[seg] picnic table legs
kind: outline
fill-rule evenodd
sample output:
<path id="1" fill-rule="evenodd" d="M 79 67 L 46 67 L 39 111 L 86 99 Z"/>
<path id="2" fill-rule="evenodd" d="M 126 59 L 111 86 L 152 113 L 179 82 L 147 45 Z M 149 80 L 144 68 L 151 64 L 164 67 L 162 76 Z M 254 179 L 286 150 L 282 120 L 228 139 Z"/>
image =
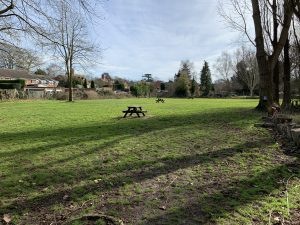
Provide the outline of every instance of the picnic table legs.
<path id="1" fill-rule="evenodd" d="M 126 118 L 127 114 L 130 113 L 129 117 L 130 115 L 131 117 L 133 113 L 134 113 L 139 117 L 141 116 L 139 114 L 141 113 L 144 117 L 145 115 L 145 113 L 143 112 L 130 112 L 126 112 L 123 117 L 124 118 Z"/>
<path id="2" fill-rule="evenodd" d="M 144 116 L 145 116 L 145 112 L 147 111 L 143 111 L 142 108 L 143 107 L 128 107 L 128 110 L 124 110 L 123 112 L 124 114 L 123 118 L 127 118 L 125 117 L 130 113 L 129 117 L 130 116 L 133 116 L 131 115 L 136 114 L 138 118 L 139 116 L 140 118 L 140 113 Z M 131 109 L 132 108 L 134 109 Z"/>
<path id="3" fill-rule="evenodd" d="M 123 117 L 123 118 L 127 118 L 126 117 L 128 113 L 129 112 L 126 112 Z"/>

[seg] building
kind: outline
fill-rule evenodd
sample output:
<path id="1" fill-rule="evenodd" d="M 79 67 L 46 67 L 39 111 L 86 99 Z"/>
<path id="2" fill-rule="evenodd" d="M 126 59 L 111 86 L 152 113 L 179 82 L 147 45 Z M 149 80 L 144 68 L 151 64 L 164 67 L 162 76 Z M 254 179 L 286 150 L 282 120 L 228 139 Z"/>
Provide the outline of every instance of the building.
<path id="1" fill-rule="evenodd" d="M 20 79 L 25 80 L 25 85 L 24 90 L 28 90 L 32 89 L 37 90 L 52 90 L 57 88 L 59 82 L 45 75 L 40 75 L 30 74 L 28 71 L 24 70 L 1 69 L 0 69 L 0 80 L 15 80 Z"/>

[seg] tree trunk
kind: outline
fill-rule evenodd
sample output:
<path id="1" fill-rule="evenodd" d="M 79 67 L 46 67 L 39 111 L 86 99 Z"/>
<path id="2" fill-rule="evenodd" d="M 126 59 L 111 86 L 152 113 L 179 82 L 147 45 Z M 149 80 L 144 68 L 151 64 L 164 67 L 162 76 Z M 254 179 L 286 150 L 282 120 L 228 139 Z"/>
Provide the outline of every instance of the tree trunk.
<path id="1" fill-rule="evenodd" d="M 250 88 L 250 96 L 253 97 L 253 88 Z"/>
<path id="2" fill-rule="evenodd" d="M 277 0 L 273 0 L 272 8 L 273 22 L 273 38 L 272 43 L 273 49 L 276 49 L 278 42 L 278 29 L 279 23 L 278 25 L 277 10 Z M 273 92 L 273 99 L 278 105 L 279 103 L 279 62 L 280 61 L 276 60 L 276 64 L 274 68 L 273 75 L 273 83 L 274 87 Z"/>
<path id="3" fill-rule="evenodd" d="M 287 39 L 287 40 L 284 47 L 284 75 L 283 79 L 284 87 L 284 92 L 283 97 L 282 108 L 287 109 L 289 109 L 291 101 L 291 94 L 290 85 L 291 67 L 289 53 L 289 39 Z"/>
<path id="4" fill-rule="evenodd" d="M 267 56 L 265 50 L 262 23 L 260 8 L 259 4 L 259 0 L 252 0 L 253 18 L 255 30 L 256 55 L 257 59 L 260 77 L 260 98 L 258 106 L 256 108 L 261 110 L 265 110 L 269 108 L 273 103 L 273 71 L 287 39 L 293 13 L 291 6 L 291 2 L 288 0 L 284 0 L 284 17 L 283 24 L 280 36 L 271 56 Z"/>
<path id="5" fill-rule="evenodd" d="M 277 60 L 275 67 L 273 71 L 273 101 L 277 103 L 278 105 L 279 103 L 279 85 L 280 81 L 279 76 L 280 73 L 279 68 L 279 61 Z"/>
<path id="6" fill-rule="evenodd" d="M 260 85 L 259 89 L 260 93 L 260 98 L 259 103 L 256 109 L 261 110 L 267 110 L 267 109 L 273 102 L 273 92 L 272 94 L 273 89 L 272 84 L 273 84 L 271 67 L 269 64 L 265 50 L 263 33 L 261 15 L 259 4 L 258 0 L 252 0 L 253 16 L 254 23 L 255 29 L 255 33 L 256 39 L 255 37 L 256 49 L 256 54 L 258 65 L 260 77 Z"/>
<path id="7" fill-rule="evenodd" d="M 272 71 L 267 60 L 266 61 L 264 56 L 263 59 L 261 59 L 262 57 L 259 56 L 259 61 L 263 61 L 260 63 L 258 63 L 260 70 L 260 85 L 259 89 L 260 93 L 260 98 L 258 106 L 257 105 L 256 109 L 266 111 L 273 103 L 273 88 Z"/>
<path id="8" fill-rule="evenodd" d="M 72 82 L 74 73 L 74 69 L 72 67 L 69 72 L 68 79 L 69 77 L 69 92 L 68 101 L 71 102 L 73 101 L 73 93 Z"/>

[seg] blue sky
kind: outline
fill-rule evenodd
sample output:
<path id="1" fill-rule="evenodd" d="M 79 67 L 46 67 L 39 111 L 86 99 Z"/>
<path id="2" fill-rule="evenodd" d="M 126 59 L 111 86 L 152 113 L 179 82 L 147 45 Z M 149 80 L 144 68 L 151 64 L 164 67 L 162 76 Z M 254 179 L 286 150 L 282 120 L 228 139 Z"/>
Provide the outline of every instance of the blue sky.
<path id="1" fill-rule="evenodd" d="M 94 27 L 94 31 L 93 35 L 101 45 L 104 50 L 102 54 L 101 64 L 95 68 L 93 76 L 99 76 L 104 72 L 108 72 L 114 76 L 118 76 L 133 80 L 139 80 L 143 74 L 150 73 L 155 77 L 166 81 L 170 78 L 172 78 L 179 68 L 181 60 L 191 60 L 194 64 L 196 73 L 201 70 L 204 60 L 207 60 L 213 70 L 214 61 L 224 50 L 231 51 L 235 48 L 234 44 L 238 39 L 239 35 L 229 30 L 217 13 L 217 0 L 119 0 L 109 0 L 102 5 L 104 12 L 104 19 Z M 217 75 L 213 73 L 215 80 Z"/>

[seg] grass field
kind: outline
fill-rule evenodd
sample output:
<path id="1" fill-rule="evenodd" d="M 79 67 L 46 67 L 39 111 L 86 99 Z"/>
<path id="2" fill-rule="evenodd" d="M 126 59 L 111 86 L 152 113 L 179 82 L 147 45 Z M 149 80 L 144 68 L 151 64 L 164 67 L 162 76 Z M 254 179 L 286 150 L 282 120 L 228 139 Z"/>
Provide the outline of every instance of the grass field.
<path id="1" fill-rule="evenodd" d="M 299 156 L 283 150 L 268 130 L 252 126 L 260 120 L 261 114 L 252 111 L 258 100 L 167 99 L 165 104 L 155 103 L 154 99 L 127 99 L 125 100 L 108 100 L 80 101 L 72 103 L 52 101 L 12 102 L 0 102 L 0 218 L 4 214 L 10 214 L 15 224 L 58 224 L 67 223 L 72 224 L 82 224 L 79 220 L 69 221 L 89 213 L 101 213 L 121 219 L 126 224 L 263 224 L 279 224 L 283 221 L 290 225 L 300 212 L 300 173 Z M 129 105 L 141 105 L 148 112 L 146 117 L 122 119 L 122 111 Z M 96 224 L 106 224 L 99 220 Z"/>

